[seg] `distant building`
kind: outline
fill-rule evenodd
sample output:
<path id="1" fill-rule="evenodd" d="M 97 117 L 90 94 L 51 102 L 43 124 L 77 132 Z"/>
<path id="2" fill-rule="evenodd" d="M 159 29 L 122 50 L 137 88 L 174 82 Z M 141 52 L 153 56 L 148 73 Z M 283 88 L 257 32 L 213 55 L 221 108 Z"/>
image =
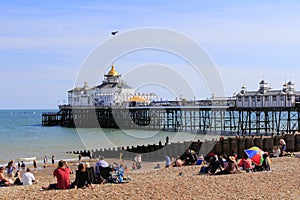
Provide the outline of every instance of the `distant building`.
<path id="1" fill-rule="evenodd" d="M 273 90 L 264 79 L 259 84 L 259 89 L 256 91 L 248 91 L 246 87 L 247 86 L 242 86 L 241 90 L 236 96 L 236 107 L 294 107 L 296 102 L 299 102 L 300 93 L 299 91 L 295 91 L 294 85 L 295 84 L 290 81 L 289 82 L 284 84 L 282 89 Z"/>
<path id="2" fill-rule="evenodd" d="M 113 65 L 112 65 L 110 70 L 104 77 L 102 84 L 97 86 L 89 87 L 87 82 L 85 82 L 83 87 L 77 87 L 69 91 L 68 92 L 68 104 L 72 106 L 124 106 L 129 105 L 129 103 L 148 105 L 149 103 L 157 98 L 154 93 L 149 93 L 143 94 L 137 93 L 121 79 L 121 77 L 115 69 Z"/>

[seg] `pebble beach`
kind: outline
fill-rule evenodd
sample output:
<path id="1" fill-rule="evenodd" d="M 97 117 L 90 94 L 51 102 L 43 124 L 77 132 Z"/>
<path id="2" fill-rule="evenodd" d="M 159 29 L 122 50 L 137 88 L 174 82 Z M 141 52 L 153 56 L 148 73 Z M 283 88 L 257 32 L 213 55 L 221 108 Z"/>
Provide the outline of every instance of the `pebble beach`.
<path id="1" fill-rule="evenodd" d="M 172 167 L 168 168 L 164 168 L 164 162 L 144 162 L 141 170 L 128 171 L 125 175 L 130 177 L 129 183 L 117 184 L 113 184 L 109 183 L 100 185 L 95 184 L 95 189 L 87 188 L 83 189 L 57 190 L 41 190 L 41 187 L 56 182 L 52 174 L 55 165 L 34 173 L 37 181 L 33 186 L 13 186 L 0 188 L 0 199 L 82 199 L 268 199 L 272 200 L 277 199 L 300 199 L 300 176 L 299 172 L 300 168 L 300 159 L 293 157 L 272 158 L 271 172 L 238 173 L 240 174 L 214 176 L 198 174 L 201 166 L 186 166 L 178 168 Z M 70 163 L 71 168 L 75 171 L 77 163 Z M 107 159 L 108 163 L 118 161 L 113 159 Z M 153 169 L 158 164 L 160 164 L 161 169 Z M 72 182 L 76 177 L 73 173 L 71 176 Z M 94 161 L 89 164 L 94 165 Z"/>

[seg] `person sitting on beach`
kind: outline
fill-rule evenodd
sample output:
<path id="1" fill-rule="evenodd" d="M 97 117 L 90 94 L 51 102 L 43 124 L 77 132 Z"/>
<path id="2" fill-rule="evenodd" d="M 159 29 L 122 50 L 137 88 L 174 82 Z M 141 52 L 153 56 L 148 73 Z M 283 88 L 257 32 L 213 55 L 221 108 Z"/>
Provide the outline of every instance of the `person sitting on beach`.
<path id="1" fill-rule="evenodd" d="M 26 170 L 26 174 L 25 172 L 22 176 L 23 185 L 32 185 L 33 183 L 34 181 L 35 183 L 35 178 L 33 174 L 31 172 L 30 168 L 27 168 Z"/>
<path id="2" fill-rule="evenodd" d="M 75 188 L 73 189 L 88 187 L 94 188 L 93 184 L 92 183 L 91 178 L 88 173 L 86 169 L 86 165 L 84 164 L 79 164 L 78 166 L 78 170 L 76 172 L 76 177 L 74 182 L 72 183 L 71 188 Z"/>
<path id="3" fill-rule="evenodd" d="M 266 153 L 265 153 L 261 156 L 263 157 L 263 161 L 261 165 L 260 166 L 256 165 L 255 166 L 253 170 L 253 171 L 257 172 L 255 171 L 265 171 L 263 170 L 270 171 L 271 169 L 270 164 L 271 162 L 268 154 Z"/>
<path id="4" fill-rule="evenodd" d="M 97 177 L 98 181 L 101 181 L 99 182 L 104 183 L 103 181 L 108 180 L 108 179 L 110 175 L 109 173 L 111 169 L 108 163 L 108 162 L 105 161 L 103 156 L 99 156 L 99 162 L 98 160 L 95 166 L 95 173 Z"/>
<path id="5" fill-rule="evenodd" d="M 263 153 L 263 160 L 264 158 L 262 165 L 263 170 L 270 171 L 271 171 L 270 163 L 271 163 L 269 156 L 266 152 L 264 155 Z"/>
<path id="6" fill-rule="evenodd" d="M 69 167 L 66 161 L 60 160 L 58 163 L 58 167 L 55 169 L 53 173 L 54 177 L 56 177 L 57 181 L 57 183 L 55 184 L 51 184 L 47 187 L 43 187 L 41 188 L 45 190 L 54 189 L 69 189 L 70 187 L 70 173 L 72 173 L 72 171 Z"/>
<path id="7" fill-rule="evenodd" d="M 217 155 L 214 155 L 213 158 L 212 156 L 208 166 L 208 173 L 211 174 L 215 174 L 217 170 L 223 171 L 222 170 L 221 163 Z"/>
<path id="8" fill-rule="evenodd" d="M 272 152 L 273 153 L 269 156 L 272 157 L 279 157 L 281 155 L 281 151 L 279 146 L 274 146 Z"/>
<path id="9" fill-rule="evenodd" d="M 223 170 L 219 172 L 215 173 L 215 175 L 229 174 L 233 174 L 237 172 L 238 170 L 239 172 L 239 169 L 234 156 L 229 156 L 227 160 L 228 162 L 228 163 L 224 170 Z"/>
<path id="10" fill-rule="evenodd" d="M 187 165 L 193 165 L 197 160 L 197 158 L 194 150 L 190 149 L 187 149 L 184 154 L 179 158 L 182 160 L 184 160 L 186 166 Z"/>
<path id="11" fill-rule="evenodd" d="M 252 166 L 252 161 L 248 156 L 247 154 L 244 154 L 244 156 L 240 162 L 239 162 L 238 166 L 240 167 L 247 172 L 251 172 L 253 167 Z"/>
<path id="12" fill-rule="evenodd" d="M 211 157 L 213 157 L 215 155 L 214 152 L 209 152 L 204 158 L 204 159 L 208 164 L 210 161 Z"/>
<path id="13" fill-rule="evenodd" d="M 11 160 L 6 167 L 7 175 L 8 177 L 12 178 L 14 170 L 15 170 L 14 163 L 14 162 L 15 161 Z"/>
<path id="14" fill-rule="evenodd" d="M 8 186 L 12 184 L 12 183 L 9 179 L 4 176 L 4 167 L 0 167 L 0 186 Z"/>
<path id="15" fill-rule="evenodd" d="M 184 165 L 185 164 L 183 160 L 179 159 L 181 158 L 179 156 L 175 161 L 173 166 L 176 167 L 180 167 Z"/>
<path id="16" fill-rule="evenodd" d="M 280 156 L 285 156 L 286 154 L 286 141 L 285 143 L 284 139 L 280 139 L 279 141 L 281 153 Z"/>

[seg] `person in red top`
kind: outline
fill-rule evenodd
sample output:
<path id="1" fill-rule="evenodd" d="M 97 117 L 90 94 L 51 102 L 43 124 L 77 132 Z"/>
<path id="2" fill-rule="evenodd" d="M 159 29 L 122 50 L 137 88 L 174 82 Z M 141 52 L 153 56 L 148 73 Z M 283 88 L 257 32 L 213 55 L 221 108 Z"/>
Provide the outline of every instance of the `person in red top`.
<path id="1" fill-rule="evenodd" d="M 43 187 L 41 188 L 45 190 L 54 189 L 69 189 L 70 187 L 70 173 L 72 173 L 72 172 L 67 163 L 66 161 L 60 160 L 58 163 L 58 167 L 54 170 L 53 174 L 56 178 L 57 179 L 57 183 L 55 184 L 51 184 L 47 187 Z"/>

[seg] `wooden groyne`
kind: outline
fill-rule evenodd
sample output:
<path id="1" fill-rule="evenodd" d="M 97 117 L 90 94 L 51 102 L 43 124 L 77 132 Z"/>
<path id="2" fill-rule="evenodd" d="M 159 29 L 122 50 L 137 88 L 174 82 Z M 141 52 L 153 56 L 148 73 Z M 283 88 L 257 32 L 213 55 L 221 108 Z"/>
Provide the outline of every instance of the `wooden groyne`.
<path id="1" fill-rule="evenodd" d="M 101 149 L 78 151 L 71 151 L 66 153 L 81 154 L 84 156 L 88 156 L 91 151 L 93 158 L 98 158 L 100 155 L 105 157 L 112 158 L 118 158 L 122 152 L 122 158 L 126 160 L 132 160 L 136 154 L 142 154 L 143 160 L 154 161 L 160 161 L 164 160 L 166 154 L 174 158 L 180 156 L 189 148 L 193 150 L 198 154 L 202 154 L 205 155 L 210 152 L 217 152 L 221 154 L 230 154 L 234 150 L 238 155 L 238 157 L 242 157 L 244 153 L 244 150 L 249 148 L 253 146 L 257 146 L 265 151 L 272 152 L 273 146 L 278 146 L 280 138 L 286 140 L 287 152 L 295 152 L 300 151 L 300 134 L 296 133 L 294 134 L 287 134 L 279 136 L 245 136 L 229 137 L 224 139 L 220 136 L 220 140 L 206 141 L 203 142 L 199 141 L 190 141 L 174 143 L 164 144 L 161 143 L 157 144 L 146 145 L 138 146 L 111 148 L 105 149 Z"/>

